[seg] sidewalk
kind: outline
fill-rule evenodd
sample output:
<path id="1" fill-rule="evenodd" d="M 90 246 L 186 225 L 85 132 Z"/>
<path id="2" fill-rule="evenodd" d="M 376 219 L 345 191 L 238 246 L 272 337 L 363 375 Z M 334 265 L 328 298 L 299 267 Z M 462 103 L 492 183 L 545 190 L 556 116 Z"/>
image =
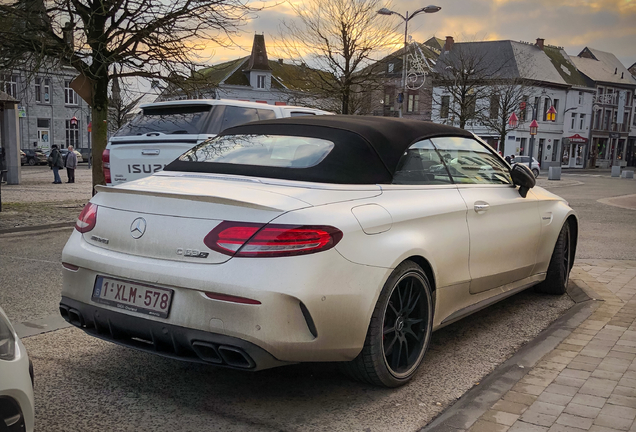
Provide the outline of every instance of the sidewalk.
<path id="1" fill-rule="evenodd" d="M 91 171 L 86 164 L 80 164 L 75 173 L 75 183 L 52 184 L 53 175 L 48 166 L 23 166 L 22 171 L 22 179 L 20 185 L 2 185 L 1 197 L 2 201 L 2 210 L 0 214 L 0 233 L 32 227 L 66 224 L 71 226 L 81 211 L 85 203 L 89 201 L 92 195 L 92 180 Z M 66 182 L 66 172 L 59 172 L 62 179 Z"/>
<path id="2" fill-rule="evenodd" d="M 444 414 L 445 422 L 435 421 L 424 430 L 441 431 L 501 432 L 582 432 L 636 431 L 636 261 L 595 260 L 583 259 L 576 262 L 570 279 L 592 297 L 596 309 L 581 323 L 566 333 L 562 327 L 553 333 L 564 338 L 557 346 L 526 370 L 520 365 L 523 375 L 518 381 L 501 384 L 501 380 L 489 389 L 480 389 L 481 393 L 497 391 L 497 385 L 506 389 L 495 403 L 487 404 L 478 415 L 470 415 L 474 410 L 462 410 L 459 402 Z"/>

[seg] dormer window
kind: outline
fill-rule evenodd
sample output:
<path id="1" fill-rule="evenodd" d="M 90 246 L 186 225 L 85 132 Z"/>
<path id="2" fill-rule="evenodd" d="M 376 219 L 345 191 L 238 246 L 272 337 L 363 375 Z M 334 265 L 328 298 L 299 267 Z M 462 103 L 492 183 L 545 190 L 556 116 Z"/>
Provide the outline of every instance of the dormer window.
<path id="1" fill-rule="evenodd" d="M 265 87 L 266 76 L 264 75 L 258 75 L 257 78 L 257 88 L 262 89 L 266 88 Z"/>
<path id="2" fill-rule="evenodd" d="M 393 73 L 394 69 L 394 65 L 393 63 L 389 63 L 388 66 L 388 73 Z"/>

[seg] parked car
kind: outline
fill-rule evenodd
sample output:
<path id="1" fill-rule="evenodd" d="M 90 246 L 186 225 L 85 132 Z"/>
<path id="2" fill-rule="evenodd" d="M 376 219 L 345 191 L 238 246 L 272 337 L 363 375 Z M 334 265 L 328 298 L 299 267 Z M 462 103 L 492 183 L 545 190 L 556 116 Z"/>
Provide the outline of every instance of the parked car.
<path id="1" fill-rule="evenodd" d="M 21 161 L 21 165 L 25 165 L 27 162 L 27 158 L 25 152 L 22 150 L 20 150 Z"/>
<path id="2" fill-rule="evenodd" d="M 88 163 L 89 159 L 90 158 L 92 149 L 88 148 L 77 148 L 79 149 L 75 149 L 81 154 L 82 158 L 82 162 L 84 162 Z M 79 159 L 78 162 L 79 164 Z"/>
<path id="3" fill-rule="evenodd" d="M 184 153 L 160 173 L 116 187 L 97 186 L 97 193 L 81 213 L 63 252 L 63 286 L 60 312 L 65 319 L 91 335 L 154 354 L 239 369 L 256 370 L 297 362 L 343 362 L 343 369 L 361 381 L 394 388 L 410 380 L 423 359 L 433 331 L 530 287 L 549 294 L 564 294 L 575 255 L 578 227 L 577 217 L 565 200 L 537 186 L 529 168 L 518 164 L 510 167 L 493 149 L 468 131 L 433 123 L 381 117 L 319 116 L 260 121 L 230 128 Z M 490 169 L 473 170 L 471 165 L 455 164 L 452 171 L 430 170 L 458 158 L 475 158 Z"/>
<path id="4" fill-rule="evenodd" d="M 540 165 L 538 161 L 533 156 L 532 161 L 532 171 L 535 177 L 535 178 L 539 176 L 540 172 Z M 524 164 L 527 166 L 529 161 L 529 156 L 515 156 L 513 162 L 513 163 L 517 163 Z"/>
<path id="5" fill-rule="evenodd" d="M 105 180 L 108 185 L 114 185 L 145 177 L 161 170 L 170 162 L 187 150 L 227 128 L 252 121 L 299 116 L 332 114 L 325 111 L 310 108 L 291 106 L 277 106 L 260 103 L 229 100 L 182 100 L 141 105 L 142 112 L 122 128 L 110 139 L 102 156 Z"/>
<path id="6" fill-rule="evenodd" d="M 0 310 L 0 431 L 21 431 L 32 432 L 34 427 L 33 369 L 26 350 L 1 307 Z"/>
<path id="7" fill-rule="evenodd" d="M 77 150 L 74 149 L 73 151 L 75 154 L 77 158 L 77 162 L 80 163 L 84 162 L 83 161 L 83 158 L 81 153 Z M 60 153 L 64 159 L 65 158 L 68 153 L 68 149 L 64 148 L 60 150 Z"/>
<path id="8" fill-rule="evenodd" d="M 26 156 L 26 163 L 32 166 L 34 165 L 47 164 L 47 155 L 42 151 L 38 149 L 23 149 Z"/>

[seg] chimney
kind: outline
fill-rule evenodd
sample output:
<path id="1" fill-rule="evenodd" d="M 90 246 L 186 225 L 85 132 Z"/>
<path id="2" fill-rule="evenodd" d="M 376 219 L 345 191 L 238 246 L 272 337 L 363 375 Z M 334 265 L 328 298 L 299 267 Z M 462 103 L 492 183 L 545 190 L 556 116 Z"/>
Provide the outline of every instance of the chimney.
<path id="1" fill-rule="evenodd" d="M 537 46 L 542 50 L 544 50 L 544 39 L 542 38 L 537 38 L 536 41 L 536 46 Z"/>
<path id="2" fill-rule="evenodd" d="M 454 38 L 451 36 L 446 36 L 446 39 L 444 47 L 444 51 L 451 51 L 453 47 L 454 43 Z"/>

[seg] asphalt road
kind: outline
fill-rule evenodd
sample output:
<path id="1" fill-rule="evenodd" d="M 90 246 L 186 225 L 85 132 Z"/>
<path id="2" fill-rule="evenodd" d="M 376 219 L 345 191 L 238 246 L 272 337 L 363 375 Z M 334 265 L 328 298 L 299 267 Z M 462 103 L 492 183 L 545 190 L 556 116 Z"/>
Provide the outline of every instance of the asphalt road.
<path id="1" fill-rule="evenodd" d="M 36 426 L 37 431 L 97 430 L 120 431 L 349 431 L 414 431 L 422 427 L 571 306 L 568 297 L 553 297 L 524 292 L 435 333 L 430 350 L 416 378 L 406 386 L 392 390 L 380 389 L 353 382 L 340 375 L 334 364 L 302 364 L 253 373 L 241 372 L 179 362 L 138 352 L 86 336 L 78 329 L 66 328 L 23 339 L 35 366 Z M 61 283 L 60 253 L 71 230 L 60 229 L 49 232 L 30 232 L 0 236 L 0 304 L 14 322 L 30 322 L 56 315 Z M 549 189 L 565 197 L 578 212 L 581 219 L 579 257 L 620 259 L 635 256 L 636 211 L 600 203 L 599 199 L 636 193 L 636 181 L 582 176 L 564 176 L 564 182 L 549 182 Z"/>

